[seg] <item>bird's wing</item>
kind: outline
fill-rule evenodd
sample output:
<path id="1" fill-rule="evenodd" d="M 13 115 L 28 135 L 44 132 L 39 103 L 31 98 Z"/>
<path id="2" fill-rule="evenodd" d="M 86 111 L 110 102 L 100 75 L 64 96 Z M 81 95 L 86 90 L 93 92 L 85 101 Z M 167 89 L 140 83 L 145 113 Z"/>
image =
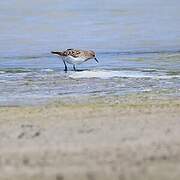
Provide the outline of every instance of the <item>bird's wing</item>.
<path id="1" fill-rule="evenodd" d="M 81 51 L 76 49 L 68 49 L 62 53 L 66 56 L 79 57 L 79 56 L 81 53 Z"/>
<path id="2" fill-rule="evenodd" d="M 53 51 L 50 53 L 56 54 L 62 56 L 71 56 L 75 58 L 80 56 L 79 55 L 83 53 L 83 51 L 75 49 L 67 49 L 67 50 L 60 52 L 62 51 Z"/>

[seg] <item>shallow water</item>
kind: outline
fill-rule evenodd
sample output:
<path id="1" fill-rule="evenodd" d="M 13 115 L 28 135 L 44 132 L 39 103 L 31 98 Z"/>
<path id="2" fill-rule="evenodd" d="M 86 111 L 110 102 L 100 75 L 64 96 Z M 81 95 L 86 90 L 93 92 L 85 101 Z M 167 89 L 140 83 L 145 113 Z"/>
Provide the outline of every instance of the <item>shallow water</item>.
<path id="1" fill-rule="evenodd" d="M 164 92 L 168 95 L 179 97 L 180 93 L 180 12 L 179 9 L 180 5 L 180 1 L 176 0 L 168 1 L 159 0 L 153 2 L 149 0 L 143 0 L 137 1 L 133 0 L 121 1 L 116 0 L 110 1 L 94 1 L 62 1 L 53 0 L 37 1 L 33 0 L 29 3 L 16 0 L 0 1 L 0 63 L 0 105 L 32 104 L 38 102 L 44 102 L 52 98 L 59 98 L 63 96 L 72 96 L 93 95 L 98 96 L 119 95 L 147 92 Z M 50 50 L 62 50 L 68 48 L 79 48 L 95 50 L 100 63 L 98 64 L 94 61 L 90 61 L 77 67 L 83 71 L 73 72 L 70 65 L 68 74 L 63 72 L 63 64 L 60 59 L 50 54 Z"/>

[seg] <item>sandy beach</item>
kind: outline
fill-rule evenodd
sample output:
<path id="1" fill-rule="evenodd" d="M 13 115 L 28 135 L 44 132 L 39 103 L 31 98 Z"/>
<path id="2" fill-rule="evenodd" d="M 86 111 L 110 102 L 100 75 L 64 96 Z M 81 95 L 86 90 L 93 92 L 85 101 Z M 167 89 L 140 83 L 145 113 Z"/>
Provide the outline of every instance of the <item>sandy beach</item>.
<path id="1" fill-rule="evenodd" d="M 179 133 L 180 125 L 179 121 L 180 113 L 180 99 L 157 99 L 150 96 L 131 96 L 129 97 L 113 97 L 109 99 L 101 98 L 90 98 L 83 101 L 74 100 L 70 102 L 66 101 L 57 101 L 46 104 L 34 106 L 8 107 L 0 107 L 0 121 L 1 125 L 0 134 L 0 179 L 26 180 L 55 179 L 55 180 L 72 179 L 103 180 L 107 179 L 128 180 L 132 179 L 137 180 L 154 179 L 159 180 L 180 179 L 180 146 Z"/>

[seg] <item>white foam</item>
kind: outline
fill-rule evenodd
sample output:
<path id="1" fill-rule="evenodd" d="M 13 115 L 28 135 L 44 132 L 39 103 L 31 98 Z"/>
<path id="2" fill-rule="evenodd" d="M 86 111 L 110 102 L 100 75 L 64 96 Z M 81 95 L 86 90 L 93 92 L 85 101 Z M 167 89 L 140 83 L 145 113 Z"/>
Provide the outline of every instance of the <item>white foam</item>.
<path id="1" fill-rule="evenodd" d="M 145 78 L 162 79 L 167 79 L 176 78 L 180 78 L 180 76 L 169 76 L 164 74 L 160 75 L 156 74 L 151 74 L 147 72 L 135 71 L 121 71 L 103 70 L 94 70 L 92 71 L 88 71 L 72 72 L 73 73 L 69 74 L 69 77 L 74 79 L 87 78 L 94 78 L 107 79 L 116 77 L 123 78 Z"/>
<path id="2" fill-rule="evenodd" d="M 47 68 L 48 69 L 42 69 L 41 72 L 53 72 L 55 70 L 51 69 Z"/>
<path id="3" fill-rule="evenodd" d="M 68 76 L 75 79 L 82 78 L 97 78 L 106 79 L 115 77 L 130 78 L 147 78 L 145 77 L 149 78 L 153 76 L 152 75 L 148 75 L 147 73 L 135 71 L 119 71 L 103 70 L 99 70 L 95 71 L 88 71 L 74 72 Z"/>
<path id="4" fill-rule="evenodd" d="M 178 75 L 161 75 L 159 76 L 155 76 L 151 78 L 156 79 L 169 79 L 176 78 L 180 78 L 180 76 Z"/>

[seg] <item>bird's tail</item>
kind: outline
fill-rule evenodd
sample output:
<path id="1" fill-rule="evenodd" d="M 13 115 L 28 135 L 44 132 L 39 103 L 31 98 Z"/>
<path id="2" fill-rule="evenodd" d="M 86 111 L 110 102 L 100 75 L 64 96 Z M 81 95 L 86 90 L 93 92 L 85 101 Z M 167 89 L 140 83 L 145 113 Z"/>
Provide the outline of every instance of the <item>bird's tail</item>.
<path id="1" fill-rule="evenodd" d="M 62 53 L 62 52 L 55 51 L 51 51 L 52 54 L 60 55 L 61 57 Z"/>

